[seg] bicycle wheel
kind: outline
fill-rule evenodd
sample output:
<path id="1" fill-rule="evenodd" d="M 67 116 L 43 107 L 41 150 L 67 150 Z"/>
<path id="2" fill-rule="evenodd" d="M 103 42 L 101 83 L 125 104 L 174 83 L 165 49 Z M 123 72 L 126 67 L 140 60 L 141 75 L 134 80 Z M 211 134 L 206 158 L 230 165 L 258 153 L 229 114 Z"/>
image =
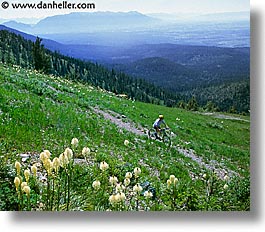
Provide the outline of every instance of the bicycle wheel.
<path id="1" fill-rule="evenodd" d="M 153 128 L 148 131 L 148 135 L 150 139 L 154 139 L 155 141 L 156 137 L 156 130 Z"/>
<path id="2" fill-rule="evenodd" d="M 163 137 L 163 141 L 166 146 L 170 147 L 171 143 L 171 140 L 169 136 L 165 134 Z"/>

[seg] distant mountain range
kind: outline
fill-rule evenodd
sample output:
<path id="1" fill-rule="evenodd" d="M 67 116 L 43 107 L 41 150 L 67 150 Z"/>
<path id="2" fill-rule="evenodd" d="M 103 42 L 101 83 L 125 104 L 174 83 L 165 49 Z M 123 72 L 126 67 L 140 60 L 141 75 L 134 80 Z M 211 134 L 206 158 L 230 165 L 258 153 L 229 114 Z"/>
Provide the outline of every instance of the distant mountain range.
<path id="1" fill-rule="evenodd" d="M 68 14 L 51 16 L 41 20 L 37 23 L 33 25 L 21 23 L 17 23 L 16 21 L 12 21 L 3 23 L 3 25 L 25 32 L 33 34 L 50 34 L 57 33 L 55 34 L 66 33 L 81 33 L 99 31 L 108 31 L 126 29 L 139 28 L 151 26 L 161 22 L 161 20 L 133 11 L 131 12 L 87 12 L 83 13 L 76 12 Z"/>
<path id="2" fill-rule="evenodd" d="M 77 12 L 61 15 L 50 16 L 43 19 L 34 24 L 22 23 L 15 20 L 7 21 L 1 18 L 1 21 L 6 21 L 2 24 L 8 27 L 32 34 L 54 34 L 77 33 L 87 33 L 103 31 L 139 30 L 143 28 L 148 29 L 162 26 L 168 24 L 169 21 L 182 23 L 185 22 L 220 22 L 225 22 L 250 21 L 250 12 L 231 12 L 212 14 L 204 14 L 200 15 L 196 14 L 165 14 L 167 13 L 142 14 L 136 11 L 132 11 L 130 12 Z"/>

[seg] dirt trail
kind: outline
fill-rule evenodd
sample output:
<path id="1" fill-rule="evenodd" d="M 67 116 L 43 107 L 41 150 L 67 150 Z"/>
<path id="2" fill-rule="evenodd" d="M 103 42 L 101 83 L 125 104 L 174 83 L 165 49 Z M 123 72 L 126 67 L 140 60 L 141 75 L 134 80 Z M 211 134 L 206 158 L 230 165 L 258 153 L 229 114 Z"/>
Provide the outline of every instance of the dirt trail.
<path id="1" fill-rule="evenodd" d="M 204 162 L 201 157 L 197 156 L 195 152 L 194 151 L 190 149 L 186 149 L 174 146 L 174 148 L 178 150 L 178 152 L 187 157 L 191 159 L 195 162 L 201 167 L 212 171 L 221 179 L 223 179 L 226 175 L 230 177 L 237 175 L 239 174 L 225 167 L 222 167 L 216 160 L 212 160 L 208 163 Z M 122 129 L 124 129 L 137 135 L 144 136 L 142 135 L 147 135 L 147 129 L 140 127 L 139 125 L 137 126 L 132 122 L 127 119 L 126 118 L 127 122 L 125 122 L 121 119 L 126 116 L 123 116 L 118 114 L 118 113 L 111 111 L 106 112 L 97 108 L 93 108 L 94 112 L 98 114 L 101 114 L 105 119 L 109 120 L 117 126 Z"/>
<path id="2" fill-rule="evenodd" d="M 181 148 L 175 148 L 177 149 L 179 153 L 183 154 L 185 157 L 189 157 L 190 158 L 198 164 L 199 164 L 200 167 L 203 167 L 214 172 L 218 177 L 220 179 L 225 179 L 225 176 L 227 176 L 231 177 L 237 175 L 239 174 L 225 167 L 220 167 L 221 165 L 215 160 L 210 160 L 210 162 L 209 163 L 205 163 L 202 159 L 201 157 L 197 156 L 193 150 L 189 150 Z"/>
<path id="3" fill-rule="evenodd" d="M 123 116 L 116 113 L 117 112 L 110 111 L 106 112 L 101 110 L 97 108 L 92 109 L 98 114 L 101 114 L 105 119 L 109 120 L 117 126 L 122 129 L 124 129 L 137 135 L 146 135 L 146 130 L 138 125 L 136 125 L 132 122 L 130 122 L 127 120 L 129 122 L 125 122 L 122 120 Z"/>

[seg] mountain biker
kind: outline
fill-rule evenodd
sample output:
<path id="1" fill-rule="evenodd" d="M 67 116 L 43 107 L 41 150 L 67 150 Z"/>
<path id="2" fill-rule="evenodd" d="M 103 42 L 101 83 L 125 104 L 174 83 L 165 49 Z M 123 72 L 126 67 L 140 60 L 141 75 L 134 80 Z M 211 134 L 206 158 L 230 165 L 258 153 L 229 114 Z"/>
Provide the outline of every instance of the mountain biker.
<path id="1" fill-rule="evenodd" d="M 164 119 L 164 115 L 159 115 L 155 122 L 154 121 L 153 127 L 156 131 L 156 134 L 155 132 L 156 139 L 162 139 L 157 135 L 160 133 L 161 129 L 160 125 L 163 124 L 164 124 L 167 129 L 168 127 Z"/>

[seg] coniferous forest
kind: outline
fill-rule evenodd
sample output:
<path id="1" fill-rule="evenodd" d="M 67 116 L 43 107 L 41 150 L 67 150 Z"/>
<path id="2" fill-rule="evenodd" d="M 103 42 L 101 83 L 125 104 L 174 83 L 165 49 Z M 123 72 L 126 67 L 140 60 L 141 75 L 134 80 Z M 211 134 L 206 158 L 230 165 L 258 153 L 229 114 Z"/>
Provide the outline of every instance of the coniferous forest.
<path id="1" fill-rule="evenodd" d="M 21 36 L 6 30 L 0 30 L 0 62 L 14 65 L 18 65 L 24 68 L 35 69 L 43 72 L 47 74 L 51 74 L 78 81 L 91 84 L 95 86 L 117 94 L 125 94 L 129 98 L 149 103 L 165 105 L 171 107 L 179 107 L 191 110 L 198 110 L 199 107 L 208 111 L 225 111 L 235 113 L 249 113 L 250 105 L 250 94 L 249 79 L 242 80 L 235 82 L 226 82 L 209 86 L 201 86 L 195 87 L 186 91 L 174 92 L 158 86 L 140 78 L 134 78 L 120 71 L 106 68 L 102 65 L 66 56 L 57 52 L 53 52 L 45 48 L 42 44 L 42 40 L 38 37 L 35 42 L 25 39 Z"/>

